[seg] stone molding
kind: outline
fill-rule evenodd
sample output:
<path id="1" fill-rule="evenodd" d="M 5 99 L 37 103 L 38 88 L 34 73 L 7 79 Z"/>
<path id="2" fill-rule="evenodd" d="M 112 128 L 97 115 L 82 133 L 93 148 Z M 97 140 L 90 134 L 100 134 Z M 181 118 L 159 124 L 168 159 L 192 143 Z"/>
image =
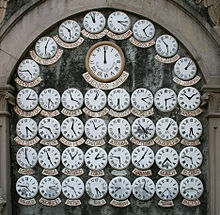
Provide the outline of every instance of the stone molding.
<path id="1" fill-rule="evenodd" d="M 6 203 L 6 200 L 2 197 L 4 196 L 0 196 L 0 215 L 2 215 L 3 209 Z"/>
<path id="2" fill-rule="evenodd" d="M 6 13 L 7 5 L 7 0 L 0 0 L 0 25 L 3 21 Z"/>

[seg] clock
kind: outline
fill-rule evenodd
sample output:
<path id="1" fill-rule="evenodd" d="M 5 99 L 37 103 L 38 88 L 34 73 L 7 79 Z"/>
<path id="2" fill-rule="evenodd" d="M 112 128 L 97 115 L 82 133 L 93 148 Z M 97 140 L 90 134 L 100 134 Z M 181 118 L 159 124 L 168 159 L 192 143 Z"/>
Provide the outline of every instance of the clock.
<path id="1" fill-rule="evenodd" d="M 81 29 L 79 25 L 76 21 L 72 20 L 67 20 L 63 22 L 62 22 L 60 26 L 59 27 L 58 32 L 59 36 L 63 41 L 68 42 L 73 42 L 80 38 Z"/>
<path id="2" fill-rule="evenodd" d="M 100 118 L 90 118 L 90 119 L 86 121 L 85 126 L 85 133 L 87 137 L 88 138 L 92 140 L 99 140 L 103 138 L 104 138 L 107 133 L 107 126 L 104 120 Z"/>
<path id="3" fill-rule="evenodd" d="M 102 82 L 108 82 L 113 81 L 119 77 L 122 73 L 124 69 L 125 62 L 125 58 L 123 52 L 119 46 L 112 42 L 106 41 L 102 41 L 104 42 L 99 42 L 95 44 L 91 47 L 87 53 L 86 58 L 86 68 L 89 74 L 96 80 Z"/>
<path id="4" fill-rule="evenodd" d="M 36 53 L 40 58 L 47 59 L 54 57 L 57 52 L 58 48 L 58 47 L 54 39 L 50 37 L 46 36 L 41 38 L 36 42 L 35 47 L 35 51 Z"/>
<path id="5" fill-rule="evenodd" d="M 155 192 L 155 185 L 153 181 L 148 177 L 143 176 L 135 179 L 132 184 L 132 192 L 135 197 L 139 200 L 145 201 L 151 199 L 153 196 Z"/>
<path id="6" fill-rule="evenodd" d="M 86 192 L 90 198 L 98 200 L 98 199 L 102 199 L 107 193 L 108 191 L 108 187 L 107 183 L 103 178 L 99 177 L 91 177 L 93 178 L 89 178 L 86 183 L 85 188 L 86 186 Z"/>
<path id="7" fill-rule="evenodd" d="M 16 183 L 16 190 L 19 195 L 20 196 L 25 199 L 29 199 L 33 198 L 37 195 L 38 191 L 38 183 L 36 179 L 32 176 L 28 175 L 24 175 L 19 178 Z"/>
<path id="8" fill-rule="evenodd" d="M 177 77 L 183 80 L 188 80 L 192 79 L 196 75 L 197 69 L 195 62 L 190 58 L 188 57 L 182 57 L 175 63 L 174 68 L 174 72 Z"/>
<path id="9" fill-rule="evenodd" d="M 156 133 L 158 137 L 164 140 L 170 140 L 177 136 L 178 132 L 178 126 L 176 122 L 171 118 L 167 117 L 165 117 L 160 119 L 159 119 L 156 124 Z"/>
<path id="10" fill-rule="evenodd" d="M 20 137 L 22 139 L 26 140 L 30 140 L 34 138 L 37 134 L 38 128 L 36 121 L 31 118 L 21 118 L 17 123 L 16 128 L 16 132 L 19 138 Z"/>
<path id="11" fill-rule="evenodd" d="M 173 36 L 165 34 L 166 35 L 162 35 L 157 38 L 155 45 L 156 52 L 161 56 L 164 57 L 171 57 L 175 55 L 177 53 L 178 49 L 178 44 L 176 40 Z"/>
<path id="12" fill-rule="evenodd" d="M 46 88 L 48 89 L 45 89 L 40 93 L 39 98 L 39 103 L 42 108 L 48 111 L 52 111 L 58 108 L 60 104 L 60 96 L 59 92 L 55 89 L 51 88 Z"/>
<path id="13" fill-rule="evenodd" d="M 62 183 L 62 192 L 65 197 L 69 199 L 78 199 L 83 196 L 84 192 L 84 184 L 82 180 L 79 177 L 75 176 L 70 176 L 66 178 L 65 178 Z"/>
<path id="14" fill-rule="evenodd" d="M 141 42 L 146 42 L 150 40 L 154 37 L 155 33 L 155 29 L 153 24 L 150 21 L 143 19 L 136 21 L 134 25 L 133 26 L 133 34 L 134 38 Z"/>
<path id="15" fill-rule="evenodd" d="M 105 26 L 106 20 L 104 16 L 101 12 L 97 11 L 91 11 L 89 12 L 88 12 L 85 16 L 83 20 L 83 25 L 86 30 L 91 33 L 97 33 L 101 32 L 104 28 Z"/>
<path id="16" fill-rule="evenodd" d="M 26 82 L 30 82 L 33 81 L 39 76 L 40 72 L 40 68 L 38 64 L 33 60 L 29 59 L 24 59 L 19 65 L 17 71 L 18 75 L 20 79 Z"/>
<path id="17" fill-rule="evenodd" d="M 109 183 L 109 192 L 110 196 L 117 200 L 124 200 L 128 198 L 131 194 L 132 188 L 130 181 L 126 178 L 121 176 L 116 176 L 118 177 L 114 177 Z"/>
<path id="18" fill-rule="evenodd" d="M 202 132 L 202 125 L 200 121 L 197 118 L 193 117 L 188 117 L 184 119 L 180 122 L 179 128 L 179 132 L 182 137 L 183 138 L 187 140 L 192 141 L 196 140 L 201 136 Z"/>
<path id="19" fill-rule="evenodd" d="M 56 177 L 52 176 L 47 176 L 43 178 L 42 178 L 39 184 L 39 191 L 42 196 L 46 199 L 55 199 L 60 195 L 61 191 L 61 186 L 60 182 Z"/>
<path id="20" fill-rule="evenodd" d="M 76 147 L 67 147 L 62 153 L 61 159 L 64 166 L 69 169 L 78 169 L 83 166 L 84 160 L 84 154 L 82 150 L 80 148 Z"/>
<path id="21" fill-rule="evenodd" d="M 73 140 L 71 141 L 77 140 L 81 138 L 84 132 L 84 125 L 82 121 L 77 117 L 69 117 L 65 119 L 64 120 L 61 125 L 61 132 L 64 137 L 69 140 Z"/>
<path id="22" fill-rule="evenodd" d="M 79 90 L 75 88 L 68 88 L 68 89 L 64 91 L 61 97 L 61 100 L 63 107 L 69 110 L 76 110 L 81 108 L 83 104 L 83 95 L 80 90 Z"/>
<path id="23" fill-rule="evenodd" d="M 111 167 L 118 170 L 122 170 L 128 167 L 130 163 L 131 158 L 130 156 L 130 152 L 124 147 L 114 147 L 109 151 L 108 158 L 109 163 Z"/>
<path id="24" fill-rule="evenodd" d="M 124 33 L 128 30 L 129 30 L 131 22 L 130 23 L 130 19 L 127 14 L 121 11 L 116 11 L 112 13 L 111 13 L 108 18 L 107 23 L 109 30 L 110 30 L 115 33 L 120 34 Z"/>
<path id="25" fill-rule="evenodd" d="M 131 156 L 132 160 L 132 164 L 137 168 L 142 170 L 147 169 L 148 169 L 153 165 L 154 161 L 154 154 L 153 150 L 149 147 L 145 146 L 137 146 L 133 151 Z"/>
<path id="26" fill-rule="evenodd" d="M 158 167 L 163 170 L 171 170 L 175 168 L 178 164 L 179 157 L 178 154 L 175 149 L 174 149 L 170 147 L 162 147 L 162 148 L 158 150 L 155 157 L 155 161 Z"/>
<path id="27" fill-rule="evenodd" d="M 198 90 L 196 88 L 192 87 L 185 87 L 179 92 L 178 97 L 178 102 L 180 106 L 181 107 L 186 110 L 194 110 L 199 107 L 200 103 L 200 94 Z"/>
<path id="28" fill-rule="evenodd" d="M 141 118 L 136 118 L 132 124 L 131 128 L 132 130 L 132 135 L 137 139 L 141 141 L 145 141 L 149 140 L 154 136 L 155 132 L 155 126 L 153 122 L 153 121 L 148 118 L 143 117 Z"/>
<path id="29" fill-rule="evenodd" d="M 17 99 L 16 97 L 18 108 L 19 106 L 22 110 L 29 111 L 30 111 L 37 107 L 38 103 L 38 97 L 37 93 L 33 90 L 28 88 L 23 88 L 25 89 L 20 90 L 17 95 Z"/>
<path id="30" fill-rule="evenodd" d="M 96 88 L 95 88 L 88 90 L 85 94 L 84 103 L 85 101 L 85 106 L 92 111 L 99 111 L 103 109 L 105 107 L 107 100 L 105 92 L 100 89 Z"/>
<path id="31" fill-rule="evenodd" d="M 130 96 L 128 92 L 125 89 L 121 88 L 118 88 L 111 90 L 109 94 L 108 95 L 108 103 L 109 107 L 113 109 L 114 110 L 118 111 L 122 111 L 128 108 L 130 103 Z"/>
<path id="32" fill-rule="evenodd" d="M 167 112 L 171 111 L 176 107 L 177 103 L 177 97 L 175 92 L 170 88 L 162 88 L 157 91 L 154 96 L 154 103 L 157 109 L 163 112 Z"/>
<path id="33" fill-rule="evenodd" d="M 131 102 L 132 106 L 138 110 L 143 111 L 147 110 L 151 108 L 153 104 L 153 95 L 148 89 L 144 88 L 136 88 L 138 89 L 134 90 L 131 96 Z"/>
<path id="34" fill-rule="evenodd" d="M 108 133 L 110 137 L 114 139 L 119 141 L 124 140 L 129 137 L 130 133 L 130 126 L 129 122 L 125 119 L 121 118 L 115 118 L 111 120 L 108 125 Z"/>
<path id="35" fill-rule="evenodd" d="M 86 166 L 92 170 L 99 170 L 104 169 L 107 164 L 107 154 L 105 150 L 100 147 L 92 147 L 88 149 L 85 154 L 85 162 Z"/>
<path id="36" fill-rule="evenodd" d="M 48 141 L 54 140 L 58 138 L 60 134 L 60 126 L 59 121 L 54 118 L 46 117 L 47 118 L 43 118 L 39 123 L 38 128 L 38 132 L 41 138 Z"/>

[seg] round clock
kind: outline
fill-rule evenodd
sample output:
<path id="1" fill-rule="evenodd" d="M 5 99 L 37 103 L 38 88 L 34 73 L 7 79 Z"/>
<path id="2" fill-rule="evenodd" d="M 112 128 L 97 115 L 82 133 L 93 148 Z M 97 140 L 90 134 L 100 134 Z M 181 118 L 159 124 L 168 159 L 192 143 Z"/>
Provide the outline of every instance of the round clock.
<path id="1" fill-rule="evenodd" d="M 41 58 L 46 59 L 54 57 L 57 51 L 58 47 L 54 39 L 50 37 L 46 36 L 41 38 L 36 42 L 35 47 L 35 51 L 37 55 Z"/>
<path id="2" fill-rule="evenodd" d="M 154 136 L 155 132 L 155 126 L 153 122 L 153 121 L 148 118 L 141 117 L 143 118 L 136 118 L 133 123 L 131 128 L 132 130 L 132 135 L 137 139 L 141 141 L 145 141 L 149 140 Z"/>
<path id="3" fill-rule="evenodd" d="M 133 151 L 131 156 L 132 160 L 132 163 L 136 168 L 141 169 L 148 169 L 153 165 L 154 161 L 154 153 L 152 149 L 146 146 L 137 146 Z"/>
<path id="4" fill-rule="evenodd" d="M 59 27 L 58 32 L 59 36 L 63 41 L 68 42 L 73 42 L 80 38 L 81 29 L 79 25 L 76 21 L 72 20 L 67 20 L 62 23 L 61 24 Z"/>
<path id="5" fill-rule="evenodd" d="M 121 141 L 119 140 L 124 140 L 129 137 L 130 133 L 130 126 L 129 122 L 125 119 L 121 118 L 115 118 L 111 120 L 108 125 L 108 133 L 110 137 L 116 140 Z"/>
<path id="6" fill-rule="evenodd" d="M 180 106 L 181 107 L 186 110 L 194 110 L 199 107 L 200 103 L 200 95 L 199 91 L 195 88 L 191 87 L 185 87 L 179 92 L 178 97 L 178 102 Z"/>
<path id="7" fill-rule="evenodd" d="M 183 80 L 188 80 L 192 79 L 196 75 L 197 69 L 195 62 L 190 58 L 188 57 L 183 57 L 181 58 L 175 63 L 174 70 L 175 75 L 179 78 Z"/>
<path id="8" fill-rule="evenodd" d="M 163 112 L 167 112 L 171 111 L 176 107 L 177 103 L 177 98 L 176 94 L 172 89 L 168 88 L 162 88 L 157 91 L 154 96 L 154 103 L 157 109 Z"/>
<path id="9" fill-rule="evenodd" d="M 69 110 L 76 110 L 81 108 L 83 104 L 83 95 L 78 89 L 74 88 L 68 88 L 68 89 L 64 91 L 61 97 L 61 100 L 63 107 Z"/>
<path id="10" fill-rule="evenodd" d="M 22 176 L 17 180 L 16 185 L 16 190 L 19 195 L 20 196 L 25 199 L 29 199 L 33 198 L 37 195 L 38 191 L 38 183 L 36 179 L 32 176 L 28 175 L 24 175 L 26 176 Z"/>
<path id="11" fill-rule="evenodd" d="M 172 200 L 177 196 L 179 191 L 179 187 L 177 182 L 174 178 L 167 176 L 168 177 L 163 177 L 158 180 L 156 184 L 156 192 L 157 196 L 163 200 L 167 201 Z"/>
<path id="12" fill-rule="evenodd" d="M 62 192 L 65 197 L 69 199 L 79 199 L 84 193 L 84 184 L 82 180 L 79 177 L 75 176 L 70 176 L 66 178 L 65 178 L 62 183 Z"/>
<path id="13" fill-rule="evenodd" d="M 80 148 L 76 147 L 67 147 L 62 153 L 61 159 L 64 166 L 69 169 L 78 169 L 83 166 L 84 160 L 84 154 L 82 150 Z"/>
<path id="14" fill-rule="evenodd" d="M 85 154 L 85 162 L 86 166 L 92 170 L 99 170 L 104 169 L 107 164 L 107 154 L 105 150 L 100 147 L 92 147 L 88 149 Z"/>
<path id="15" fill-rule="evenodd" d="M 190 141 L 193 141 L 197 139 L 201 136 L 202 132 L 202 125 L 200 121 L 197 118 L 193 117 L 188 117 L 184 119 L 183 119 L 180 124 L 179 127 L 179 132 L 182 137 L 183 138 Z"/>
<path id="16" fill-rule="evenodd" d="M 138 199 L 144 201 L 148 200 L 152 198 L 155 192 L 155 185 L 153 181 L 148 177 L 143 176 L 135 179 L 132 184 L 132 191 L 134 196 Z"/>
<path id="17" fill-rule="evenodd" d="M 26 82 L 30 82 L 33 81 L 39 76 L 40 72 L 40 68 L 38 64 L 33 60 L 29 59 L 24 59 L 19 65 L 17 70 L 19 78 L 24 81 Z"/>
<path id="18" fill-rule="evenodd" d="M 203 184 L 201 180 L 199 178 L 192 176 L 191 176 L 184 178 L 180 183 L 180 192 L 182 196 L 186 199 L 191 201 L 200 198 L 204 190 Z"/>
<path id="19" fill-rule="evenodd" d="M 161 36 L 157 38 L 155 45 L 156 51 L 160 56 L 165 57 L 171 57 L 175 55 L 177 53 L 178 49 L 178 44 L 176 40 L 173 36 L 164 34 L 166 35 L 161 35 Z"/>
<path id="20" fill-rule="evenodd" d="M 108 158 L 109 163 L 111 167 L 115 169 L 120 170 L 127 168 L 129 166 L 131 158 L 130 156 L 130 152 L 124 147 L 114 147 L 109 151 Z"/>
<path id="21" fill-rule="evenodd" d="M 106 195 L 108 191 L 108 187 L 107 183 L 103 178 L 99 177 L 93 177 L 89 179 L 88 179 L 85 186 L 86 188 L 86 192 L 90 198 L 94 199 L 98 200 L 96 199 L 101 199 Z"/>
<path id="22" fill-rule="evenodd" d="M 105 92 L 100 89 L 96 88 L 95 88 L 88 90 L 85 95 L 84 102 L 85 102 L 85 106 L 92 111 L 98 111 L 102 110 L 105 106 L 107 101 Z"/>
<path id="23" fill-rule="evenodd" d="M 42 108 L 48 111 L 52 111 L 58 108 L 60 104 L 60 97 L 59 93 L 56 89 L 50 88 L 46 88 L 48 89 L 45 89 L 40 93 L 39 98 L 39 103 Z"/>
<path id="24" fill-rule="evenodd" d="M 38 103 L 38 97 L 37 93 L 33 90 L 28 88 L 23 88 L 25 89 L 20 90 L 17 95 L 17 99 L 16 97 L 18 107 L 19 107 L 24 110 L 26 111 L 30 111 L 37 107 Z"/>
<path id="25" fill-rule="evenodd" d="M 18 136 L 22 139 L 26 140 L 30 140 L 34 138 L 37 134 L 38 128 L 37 124 L 33 119 L 29 118 L 21 118 L 18 122 L 16 126 L 16 132 Z"/>
<path id="26" fill-rule="evenodd" d="M 82 137 L 82 136 L 84 132 L 84 125 L 82 121 L 77 117 L 68 117 L 62 122 L 61 127 L 61 132 L 64 137 L 69 140 L 77 140 Z"/>
<path id="27" fill-rule="evenodd" d="M 43 118 L 39 123 L 38 128 L 38 132 L 41 138 L 49 141 L 54 140 L 58 138 L 60 134 L 60 126 L 59 121 L 54 118 L 46 117 L 47 118 Z"/>
<path id="28" fill-rule="evenodd" d="M 110 30 L 115 33 L 120 34 L 121 34 L 129 30 L 130 26 L 130 19 L 127 14 L 121 11 L 116 11 L 112 13 L 111 13 L 108 18 L 107 23 L 109 30 Z"/>
<path id="29" fill-rule="evenodd" d="M 42 178 L 39 184 L 39 191 L 42 196 L 46 199 L 55 199 L 60 195 L 61 191 L 61 186 L 60 181 L 55 177 L 51 176 L 47 176 L 43 178 Z"/>
<path id="30" fill-rule="evenodd" d="M 135 38 L 140 41 L 142 42 L 146 42 L 150 40 L 154 37 L 155 33 L 155 29 L 153 24 L 150 21 L 143 19 L 136 21 L 133 27 L 133 34 L 134 38 Z"/>
<path id="31" fill-rule="evenodd" d="M 163 147 L 157 151 L 155 158 L 156 163 L 159 168 L 163 170 L 171 170 L 175 168 L 178 164 L 178 160 L 179 158 L 178 154 L 175 149 L 174 149 L 170 147 Z"/>
<path id="32" fill-rule="evenodd" d="M 108 95 L 108 103 L 109 107 L 113 109 L 114 110 L 118 111 L 122 111 L 128 108 L 130 103 L 130 96 L 128 92 L 125 89 L 121 88 L 118 88 L 111 90 L 109 94 Z"/>
<path id="33" fill-rule="evenodd" d="M 117 200 L 124 200 L 128 198 L 131 194 L 132 188 L 130 181 L 126 178 L 121 176 L 120 176 L 113 178 L 109 183 L 109 192 L 110 196 Z"/>
<path id="34" fill-rule="evenodd" d="M 83 25 L 86 30 L 91 33 L 97 33 L 101 32 L 104 28 L 105 26 L 106 20 L 104 16 L 101 12 L 97 11 L 90 11 L 90 12 L 86 14 L 83 20 Z"/>
<path id="35" fill-rule="evenodd" d="M 86 58 L 86 68 L 89 73 L 92 77 L 98 81 L 105 82 L 109 82 L 114 80 L 118 78 L 122 73 L 124 68 L 125 62 L 125 58 L 123 53 L 120 47 L 115 44 L 115 43 L 107 41 L 102 41 L 104 42 L 99 42 L 92 46 L 87 53 Z"/>

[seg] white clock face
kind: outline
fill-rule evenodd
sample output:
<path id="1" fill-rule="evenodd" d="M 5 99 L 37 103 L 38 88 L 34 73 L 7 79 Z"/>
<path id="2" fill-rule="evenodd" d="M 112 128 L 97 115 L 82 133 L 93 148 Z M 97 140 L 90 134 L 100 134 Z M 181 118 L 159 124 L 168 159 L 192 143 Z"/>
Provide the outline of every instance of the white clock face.
<path id="1" fill-rule="evenodd" d="M 126 119 L 120 118 L 115 118 L 111 120 L 108 125 L 108 133 L 110 137 L 116 140 L 123 140 L 129 137 L 131 128 L 129 123 Z"/>
<path id="2" fill-rule="evenodd" d="M 80 38 L 81 29 L 79 25 L 76 21 L 72 20 L 67 20 L 62 23 L 61 24 L 59 27 L 58 32 L 59 36 L 63 41 L 68 42 L 73 42 Z"/>
<path id="3" fill-rule="evenodd" d="M 108 18 L 107 23 L 109 30 L 110 30 L 115 33 L 120 34 L 121 34 L 127 31 L 128 29 L 129 31 L 130 25 L 130 19 L 124 12 L 120 11 L 116 11 L 112 13 L 111 13 Z"/>
<path id="4" fill-rule="evenodd" d="M 36 43 L 35 47 L 35 51 L 38 56 L 42 58 L 46 59 L 54 57 L 57 51 L 58 47 L 56 43 L 53 38 L 47 36 L 40 38 Z"/>
<path id="5" fill-rule="evenodd" d="M 156 163 L 159 168 L 163 170 L 171 170 L 175 168 L 178 164 L 178 158 L 179 160 L 178 154 L 175 149 L 174 149 L 170 147 L 163 147 L 157 151 L 155 158 Z"/>
<path id="6" fill-rule="evenodd" d="M 85 154 L 85 163 L 87 167 L 93 170 L 99 170 L 104 169 L 107 164 L 107 154 L 105 150 L 100 147 L 92 147 L 88 149 Z"/>
<path id="7" fill-rule="evenodd" d="M 188 57 L 183 57 L 181 58 L 175 63 L 174 70 L 175 75 L 179 78 L 183 80 L 188 80 L 192 79 L 196 75 L 197 69 L 195 62 L 190 58 Z"/>
<path id="8" fill-rule="evenodd" d="M 109 184 L 109 193 L 114 199 L 119 200 L 124 200 L 128 198 L 131 194 L 132 189 L 130 181 L 127 178 L 119 176 L 112 179 Z"/>
<path id="9" fill-rule="evenodd" d="M 55 177 L 51 176 L 43 177 L 39 184 L 39 191 L 42 196 L 46 199 L 55 199 L 60 195 L 61 191 L 61 185 L 59 180 Z"/>
<path id="10" fill-rule="evenodd" d="M 182 137 L 183 138 L 190 141 L 193 141 L 197 139 L 201 136 L 202 132 L 202 125 L 200 121 L 196 118 L 192 117 L 188 117 L 184 119 L 183 119 L 180 124 L 179 127 L 179 132 Z"/>
<path id="11" fill-rule="evenodd" d="M 149 140 L 154 136 L 155 132 L 155 126 L 153 122 L 153 121 L 148 118 L 147 118 L 141 117 L 143 118 L 139 118 L 135 119 L 132 125 L 132 135 L 137 139 L 141 141 L 144 141 Z"/>
<path id="12" fill-rule="evenodd" d="M 180 106 L 181 107 L 186 110 L 194 110 L 199 107 L 200 103 L 200 97 L 201 97 L 199 92 L 196 88 L 190 87 L 185 87 L 179 92 L 178 97 L 178 102 Z"/>
<path id="13" fill-rule="evenodd" d="M 113 169 L 121 170 L 127 168 L 129 166 L 131 158 L 130 155 L 130 153 L 126 148 L 122 147 L 114 147 L 109 151 L 108 158 L 109 163 Z"/>
<path id="14" fill-rule="evenodd" d="M 104 16 L 101 12 L 97 11 L 92 11 L 88 13 L 87 13 L 84 18 L 83 21 L 83 25 L 86 30 L 91 33 L 97 33 L 101 32 L 104 28 L 105 26 L 106 20 Z"/>
<path id="15" fill-rule="evenodd" d="M 163 112 L 167 112 L 171 111 L 176 107 L 177 103 L 177 98 L 176 94 L 172 89 L 168 88 L 162 88 L 157 91 L 154 96 L 154 103 L 157 109 Z"/>
<path id="16" fill-rule="evenodd" d="M 108 188 L 107 182 L 102 178 L 100 177 L 93 177 L 89 179 L 88 179 L 86 183 L 86 191 L 89 197 L 93 199 L 100 199 L 102 198 L 107 194 Z"/>
<path id="17" fill-rule="evenodd" d="M 30 111 L 37 107 L 38 103 L 38 97 L 37 93 L 33 90 L 28 88 L 23 88 L 25 89 L 20 90 L 17 95 L 17 105 L 22 109 L 26 111 Z"/>
<path id="18" fill-rule="evenodd" d="M 76 110 L 81 108 L 83 104 L 83 95 L 78 89 L 74 88 L 70 88 L 66 90 L 62 93 L 61 100 L 63 107 L 69 110 Z"/>
<path id="19" fill-rule="evenodd" d="M 173 200 L 178 195 L 179 189 L 177 181 L 174 178 L 170 177 L 163 177 L 159 179 L 156 184 L 156 192 L 157 196 L 163 200 Z"/>
<path id="20" fill-rule="evenodd" d="M 30 82 L 33 81 L 39 76 L 40 72 L 40 68 L 38 64 L 33 60 L 29 59 L 24 59 L 19 65 L 17 70 L 19 78 L 24 81 L 26 82 Z"/>
<path id="21" fill-rule="evenodd" d="M 84 193 L 84 184 L 82 180 L 79 177 L 75 176 L 70 176 L 66 178 L 65 178 L 62 183 L 62 192 L 65 197 L 69 199 L 79 199 Z"/>
<path id="22" fill-rule="evenodd" d="M 23 118 L 19 120 L 16 126 L 16 132 L 19 138 L 20 137 L 22 139 L 26 140 L 30 140 L 34 138 L 37 134 L 38 129 L 37 124 L 33 119 L 29 118 Z"/>
<path id="23" fill-rule="evenodd" d="M 175 38 L 169 35 L 161 35 L 161 36 L 157 38 L 155 45 L 156 51 L 160 56 L 165 57 L 171 57 L 175 55 L 177 53 L 178 49 L 178 44 Z"/>
<path id="24" fill-rule="evenodd" d="M 204 189 L 202 181 L 198 178 L 193 176 L 191 176 L 184 178 L 180 183 L 180 192 L 183 197 L 188 200 L 195 200 L 201 197 L 202 193 L 203 193 Z"/>
<path id="25" fill-rule="evenodd" d="M 143 176 L 141 177 L 136 178 L 132 184 L 132 191 L 134 196 L 138 199 L 144 201 L 148 200 L 152 198 L 155 192 L 155 185 L 153 181 L 148 177 Z"/>
<path id="26" fill-rule="evenodd" d="M 19 195 L 20 196 L 25 199 L 29 199 L 33 198 L 37 195 L 38 191 L 38 183 L 36 179 L 32 176 L 28 175 L 26 175 L 19 178 L 16 183 L 16 190 Z"/>
<path id="27" fill-rule="evenodd" d="M 131 156 L 132 158 L 132 163 L 136 168 L 141 169 L 148 169 L 153 165 L 154 161 L 154 153 L 152 149 L 146 146 L 137 146 L 133 151 Z"/>
<path id="28" fill-rule="evenodd" d="M 146 42 L 150 40 L 154 37 L 155 33 L 155 29 L 153 24 L 150 21 L 142 19 L 137 21 L 136 21 L 133 27 L 133 36 L 138 40 L 142 42 Z"/>
<path id="29" fill-rule="evenodd" d="M 82 136 L 84 132 L 84 125 L 82 121 L 77 117 L 68 117 L 62 122 L 61 127 L 61 132 L 64 137 L 69 140 L 77 140 L 82 137 Z"/>

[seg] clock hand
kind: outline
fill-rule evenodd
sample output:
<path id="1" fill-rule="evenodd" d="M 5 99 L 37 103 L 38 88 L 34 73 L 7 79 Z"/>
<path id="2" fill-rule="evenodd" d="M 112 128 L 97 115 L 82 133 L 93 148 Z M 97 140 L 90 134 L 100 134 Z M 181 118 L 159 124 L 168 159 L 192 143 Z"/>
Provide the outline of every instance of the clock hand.
<path id="1" fill-rule="evenodd" d="M 167 161 L 170 163 L 172 162 L 168 159 L 170 158 L 167 158 L 163 161 L 162 166 L 164 167 L 168 166 L 167 167 L 171 164 L 168 164 Z"/>
<path id="2" fill-rule="evenodd" d="M 74 99 L 70 91 L 68 91 L 68 92 L 70 96 L 71 101 L 75 101 L 75 102 L 79 103 L 79 101 Z"/>
<path id="3" fill-rule="evenodd" d="M 51 128 L 44 126 L 41 127 L 47 129 L 53 136 L 53 133 L 51 129 Z"/>
<path id="4" fill-rule="evenodd" d="M 143 160 L 147 152 L 146 150 L 145 152 L 142 156 L 137 162 L 139 163 L 142 159 Z M 146 184 L 146 181 L 145 182 Z"/>
<path id="5" fill-rule="evenodd" d="M 125 27 L 128 25 L 124 24 L 129 22 L 127 21 L 122 21 L 118 20 L 117 22 Z"/>
<path id="6" fill-rule="evenodd" d="M 192 65 L 193 62 L 191 61 L 190 60 L 184 69 L 187 70 L 190 65 Z"/>
<path id="7" fill-rule="evenodd" d="M 77 135 L 74 129 L 74 122 L 75 122 L 73 118 L 72 123 L 72 124 L 71 128 L 73 132 L 75 135 L 76 136 Z"/>
<path id="8" fill-rule="evenodd" d="M 96 187 L 95 188 L 97 195 L 100 195 L 101 194 L 100 190 Z"/>
<path id="9" fill-rule="evenodd" d="M 76 191 L 74 187 L 69 185 L 65 185 L 70 188 L 74 191 L 75 195 L 77 195 Z"/>
<path id="10" fill-rule="evenodd" d="M 100 93 L 101 92 L 97 90 L 96 93 L 95 98 L 94 96 L 94 100 L 98 100 L 97 99 Z"/>
<path id="11" fill-rule="evenodd" d="M 37 100 L 34 98 L 30 98 L 31 94 L 31 92 L 26 99 L 27 100 Z"/>
<path id="12" fill-rule="evenodd" d="M 71 158 L 73 161 L 75 157 L 76 157 L 78 153 L 78 150 L 75 155 L 72 157 Z"/>
<path id="13" fill-rule="evenodd" d="M 103 125 L 101 123 L 100 125 L 96 127 L 96 130 Z"/>
<path id="14" fill-rule="evenodd" d="M 48 100 L 48 109 L 50 105 L 49 106 L 50 103 L 54 104 L 54 103 L 49 97 Z"/>
<path id="15" fill-rule="evenodd" d="M 146 193 L 151 194 L 146 188 L 146 180 L 144 183 L 143 189 Z"/>
<path id="16" fill-rule="evenodd" d="M 53 164 L 50 157 L 48 152 L 46 150 L 48 160 L 50 161 L 51 165 L 53 165 Z"/>
<path id="17" fill-rule="evenodd" d="M 93 23 L 97 22 L 95 20 L 95 13 L 90 13 L 90 15 L 92 19 Z"/>
<path id="18" fill-rule="evenodd" d="M 193 132 L 193 128 L 191 126 L 190 129 L 189 136 L 193 135 L 194 136 L 195 136 Z"/>
<path id="19" fill-rule="evenodd" d="M 167 101 L 173 98 L 173 96 L 170 97 L 166 98 L 165 99 L 165 106 L 167 109 Z"/>
<path id="20" fill-rule="evenodd" d="M 18 72 L 25 72 L 29 73 L 32 78 L 32 73 L 27 69 L 28 70 L 23 70 Z"/>
<path id="21" fill-rule="evenodd" d="M 20 187 L 24 187 L 25 188 L 30 192 L 31 192 L 31 189 L 30 191 L 29 186 L 25 185 L 17 185 Z"/>
<path id="22" fill-rule="evenodd" d="M 193 163 L 192 157 L 189 156 L 185 154 L 183 156 L 191 160 L 192 165 Z"/>
<path id="23" fill-rule="evenodd" d="M 172 122 L 170 122 L 165 130 L 168 130 L 169 128 L 172 124 Z"/>
<path id="24" fill-rule="evenodd" d="M 95 124 L 93 120 L 92 123 L 94 127 L 95 130 L 97 130 L 97 126 L 96 128 Z"/>
<path id="25" fill-rule="evenodd" d="M 118 128 L 118 137 L 122 136 L 121 135 L 120 128 Z"/>
<path id="26" fill-rule="evenodd" d="M 49 39 L 46 44 L 45 47 L 45 55 L 46 53 L 48 44 L 50 40 L 51 39 Z"/>
<path id="27" fill-rule="evenodd" d="M 104 46 L 103 50 L 104 48 L 104 62 L 102 63 L 106 64 L 107 63 L 106 58 L 106 47 Z"/>
<path id="28" fill-rule="evenodd" d="M 167 43 L 162 39 L 161 39 L 165 46 L 167 50 L 167 55 L 169 51 L 169 47 Z"/>
<path id="29" fill-rule="evenodd" d="M 145 128 L 139 123 L 138 123 L 141 128 L 144 132 L 144 133 L 148 135 L 149 134 L 151 134 L 146 130 L 151 130 L 153 129 Z"/>
<path id="30" fill-rule="evenodd" d="M 28 158 L 27 151 L 29 149 L 25 148 L 25 158 L 27 161 L 29 165 L 31 165 Z"/>
<path id="31" fill-rule="evenodd" d="M 146 103 L 149 103 L 144 99 L 150 98 L 148 97 L 144 97 L 146 98 L 142 98 L 140 99 Z"/>
<path id="32" fill-rule="evenodd" d="M 28 137 L 28 131 L 32 133 L 33 135 L 33 131 L 30 129 L 28 129 L 30 128 L 26 126 L 25 128 L 27 136 L 26 134 L 26 137 Z"/>
<path id="33" fill-rule="evenodd" d="M 120 98 L 118 98 L 117 101 L 117 105 L 120 109 Z"/>
<path id="34" fill-rule="evenodd" d="M 97 160 L 99 155 L 101 152 L 99 151 L 95 158 L 95 160 Z"/>
<path id="35" fill-rule="evenodd" d="M 115 187 L 115 192 L 116 192 L 122 188 L 120 187 Z"/>
<path id="36" fill-rule="evenodd" d="M 71 38 L 71 29 L 67 28 L 64 24 L 63 27 L 66 28 L 69 34 L 69 38 Z"/>
<path id="37" fill-rule="evenodd" d="M 148 25 L 144 28 L 143 29 L 144 34 L 148 37 L 149 37 L 149 34 L 148 36 L 145 30 L 150 26 L 150 24 Z"/>
<path id="38" fill-rule="evenodd" d="M 57 190 L 56 186 L 49 186 L 48 188 L 55 191 Z"/>
<path id="39" fill-rule="evenodd" d="M 189 101 L 190 100 L 196 95 L 196 93 L 192 95 L 189 97 Z"/>
<path id="40" fill-rule="evenodd" d="M 120 156 L 111 156 L 114 158 L 118 159 L 120 164 L 121 164 L 121 160 Z"/>

